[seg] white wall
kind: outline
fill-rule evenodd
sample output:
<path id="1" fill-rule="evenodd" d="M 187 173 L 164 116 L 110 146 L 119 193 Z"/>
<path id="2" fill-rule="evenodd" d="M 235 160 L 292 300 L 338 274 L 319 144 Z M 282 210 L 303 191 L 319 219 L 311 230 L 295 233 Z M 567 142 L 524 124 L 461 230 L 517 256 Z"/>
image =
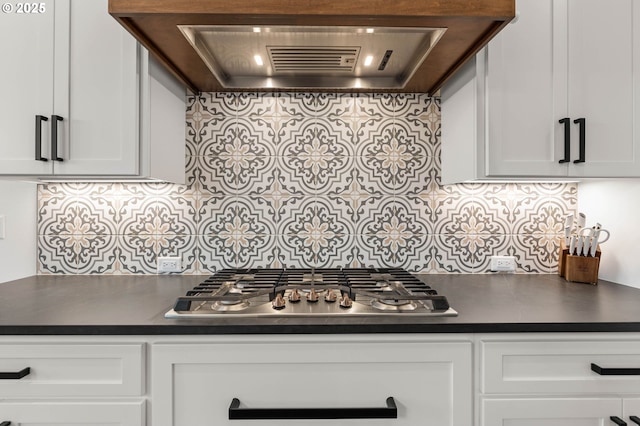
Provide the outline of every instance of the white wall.
<path id="1" fill-rule="evenodd" d="M 598 222 L 611 231 L 611 238 L 601 246 L 602 255 L 599 273 L 599 278 L 635 287 L 640 289 L 640 180 L 634 179 L 623 180 L 617 179 L 606 181 L 595 181 L 581 182 L 578 186 L 578 202 L 579 210 L 587 215 L 587 225 L 592 225 Z"/>
<path id="2" fill-rule="evenodd" d="M 36 223 L 37 201 L 37 185 L 33 183 L 13 182 L 0 182 L 0 216 L 5 216 L 5 238 L 0 240 L 0 283 L 11 280 L 36 274 L 36 241 L 37 227 Z"/>

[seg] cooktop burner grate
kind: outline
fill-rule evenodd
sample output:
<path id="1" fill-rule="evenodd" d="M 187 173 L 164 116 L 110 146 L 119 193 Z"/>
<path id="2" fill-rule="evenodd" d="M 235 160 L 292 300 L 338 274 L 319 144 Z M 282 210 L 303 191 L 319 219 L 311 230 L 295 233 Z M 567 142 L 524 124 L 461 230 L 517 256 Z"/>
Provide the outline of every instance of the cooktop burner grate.
<path id="1" fill-rule="evenodd" d="M 230 316 L 256 317 L 269 316 L 337 316 L 360 315 L 376 316 L 397 315 L 454 316 L 458 314 L 450 307 L 446 297 L 442 296 L 415 276 L 401 268 L 365 268 L 319 269 L 226 269 L 219 271 L 177 299 L 173 309 L 166 313 L 166 318 Z"/>

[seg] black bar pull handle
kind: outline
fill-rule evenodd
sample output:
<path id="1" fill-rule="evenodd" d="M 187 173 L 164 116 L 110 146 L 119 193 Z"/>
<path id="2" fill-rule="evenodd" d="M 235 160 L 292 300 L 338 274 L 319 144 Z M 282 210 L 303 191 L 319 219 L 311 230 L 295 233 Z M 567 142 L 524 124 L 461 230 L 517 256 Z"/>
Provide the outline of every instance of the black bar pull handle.
<path id="1" fill-rule="evenodd" d="M 575 160 L 574 159 L 574 163 L 585 163 L 586 139 L 586 122 L 585 118 L 580 118 L 573 121 L 578 124 L 580 128 L 579 137 L 579 159 Z"/>
<path id="2" fill-rule="evenodd" d="M 640 375 L 640 368 L 603 368 L 598 365 L 594 363 L 591 363 L 591 370 L 596 373 L 600 375 Z"/>
<path id="3" fill-rule="evenodd" d="M 358 408 L 240 408 L 240 400 L 237 398 L 233 398 L 228 411 L 229 420 L 275 420 L 306 419 L 370 419 L 397 418 L 397 407 L 393 397 L 386 398 L 386 407 Z"/>
<path id="4" fill-rule="evenodd" d="M 571 147 L 570 138 L 570 118 L 564 118 L 559 120 L 559 123 L 564 125 L 564 155 L 563 159 L 559 160 L 559 164 L 570 162 L 570 145 Z"/>
<path id="5" fill-rule="evenodd" d="M 58 157 L 58 132 L 57 121 L 63 121 L 63 117 L 56 115 L 52 115 L 51 118 L 52 122 L 51 133 L 51 155 L 53 161 L 63 161 L 63 158 Z"/>
<path id="6" fill-rule="evenodd" d="M 48 121 L 47 117 L 40 115 L 36 115 L 35 118 L 35 160 L 40 161 L 48 161 L 48 159 L 42 156 L 42 121 Z"/>
<path id="7" fill-rule="evenodd" d="M 0 379 L 9 380 L 18 380 L 30 374 L 30 367 L 27 367 L 17 372 L 0 372 Z"/>
<path id="8" fill-rule="evenodd" d="M 11 422 L 9 421 L 5 421 L 1 423 L 0 422 L 0 426 L 11 426 Z"/>
<path id="9" fill-rule="evenodd" d="M 620 426 L 627 426 L 627 423 L 625 422 L 620 418 L 616 416 L 611 416 L 610 419 L 612 421 L 617 425 Z"/>
<path id="10" fill-rule="evenodd" d="M 637 416 L 633 415 L 629 417 L 631 421 L 638 425 L 640 425 L 640 418 Z"/>

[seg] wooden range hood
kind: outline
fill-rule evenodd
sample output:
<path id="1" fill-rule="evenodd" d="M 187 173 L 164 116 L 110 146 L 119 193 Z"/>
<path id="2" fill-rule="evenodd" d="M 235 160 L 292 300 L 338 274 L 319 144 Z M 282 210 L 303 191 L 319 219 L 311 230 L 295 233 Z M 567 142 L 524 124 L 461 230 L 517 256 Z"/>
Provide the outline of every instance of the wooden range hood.
<path id="1" fill-rule="evenodd" d="M 263 0 L 241 1 L 217 0 L 109 0 L 109 12 L 178 78 L 194 92 L 208 92 L 243 90 L 260 91 L 313 89 L 356 92 L 377 91 L 435 93 L 449 77 L 480 49 L 515 16 L 515 0 Z M 326 70 L 318 58 L 308 59 L 309 49 L 327 56 L 326 50 L 342 50 L 343 45 L 328 46 L 335 38 L 351 32 L 343 44 L 353 49 L 352 56 L 339 59 L 335 69 Z M 314 62 L 316 68 L 312 70 L 290 67 L 279 73 L 274 64 L 279 50 L 272 47 L 274 43 L 291 50 L 295 48 L 296 64 Z M 256 67 L 247 47 L 256 48 L 256 34 L 262 30 L 263 35 L 279 33 L 281 38 L 268 39 L 258 49 L 271 49 L 264 53 L 267 72 L 261 77 L 255 75 Z M 401 64 L 401 48 L 412 49 L 409 39 L 396 39 L 396 48 L 386 46 L 398 33 L 422 31 L 426 31 L 416 42 L 416 55 Z M 366 50 L 373 46 L 386 53 L 386 59 L 374 58 L 374 68 L 378 74 L 365 75 Z M 231 43 L 246 36 L 247 40 L 241 50 Z M 285 40 L 295 35 L 301 45 Z M 377 39 L 366 39 L 368 33 L 376 34 Z M 351 71 L 341 70 L 346 65 L 351 65 Z M 397 70 L 397 75 L 381 75 Z M 248 54 L 239 59 L 239 53 Z"/>

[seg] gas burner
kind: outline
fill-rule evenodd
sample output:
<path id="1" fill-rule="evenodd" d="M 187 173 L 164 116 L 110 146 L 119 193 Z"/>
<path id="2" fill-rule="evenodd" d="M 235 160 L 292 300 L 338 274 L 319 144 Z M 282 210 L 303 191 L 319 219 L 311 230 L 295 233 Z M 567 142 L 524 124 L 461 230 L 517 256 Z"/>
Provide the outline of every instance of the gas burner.
<path id="1" fill-rule="evenodd" d="M 385 291 L 393 291 L 393 289 L 389 281 L 385 280 L 383 281 L 376 281 L 375 285 L 378 290 Z"/>
<path id="2" fill-rule="evenodd" d="M 371 306 L 381 311 L 389 311 L 396 312 L 413 311 L 418 308 L 418 304 L 410 300 L 381 299 L 375 299 L 371 301 Z"/>
<path id="3" fill-rule="evenodd" d="M 211 309 L 218 312 L 230 312 L 241 311 L 248 308 L 250 304 L 248 300 L 240 299 L 227 299 L 223 300 L 219 300 L 212 302 Z"/>

